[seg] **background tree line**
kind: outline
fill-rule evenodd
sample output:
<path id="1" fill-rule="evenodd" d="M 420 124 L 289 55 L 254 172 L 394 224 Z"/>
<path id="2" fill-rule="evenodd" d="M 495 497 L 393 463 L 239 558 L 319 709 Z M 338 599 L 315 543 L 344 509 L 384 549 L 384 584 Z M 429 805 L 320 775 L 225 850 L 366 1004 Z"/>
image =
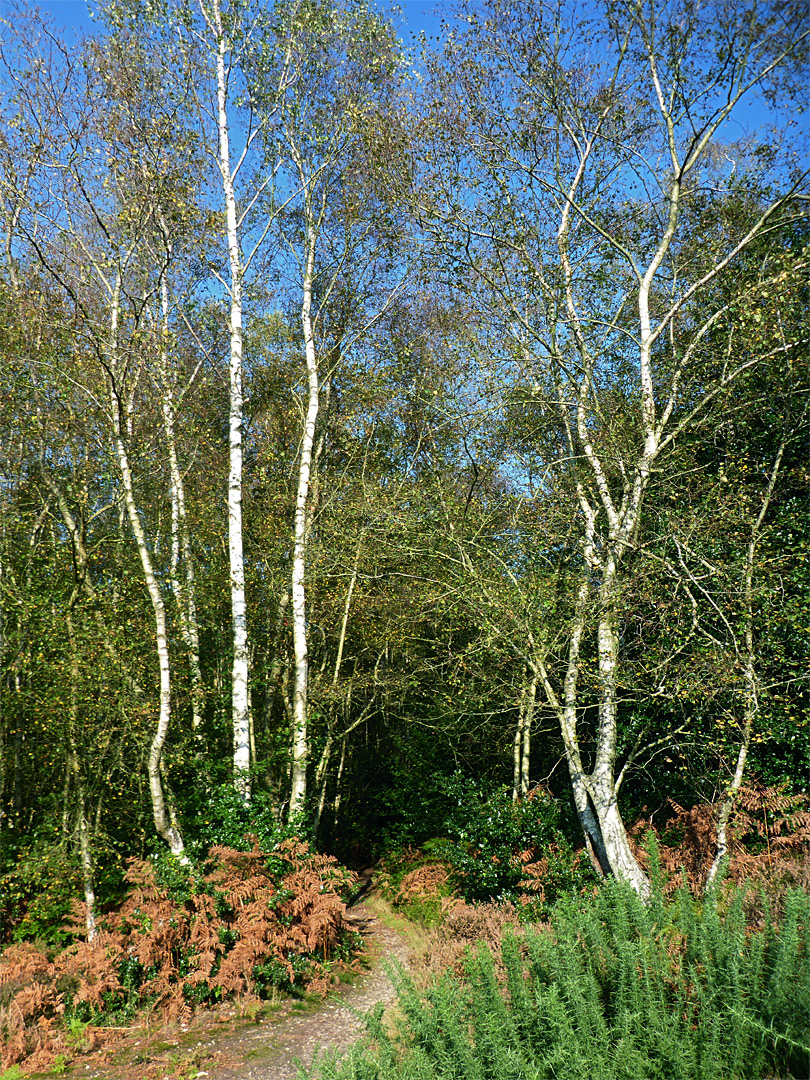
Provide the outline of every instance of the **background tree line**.
<path id="1" fill-rule="evenodd" d="M 625 826 L 644 807 L 713 802 L 721 836 L 746 773 L 806 792 L 810 751 L 807 699 L 808 170 L 802 116 L 809 32 L 803 3 L 478 3 L 458 10 L 440 47 L 409 55 L 388 16 L 360 0 L 121 2 L 104 6 L 95 35 L 70 47 L 38 15 L 20 8 L 3 24 L 2 226 L 2 715 L 0 723 L 0 845 L 8 887 L 7 933 L 18 927 L 43 879 L 84 890 L 91 929 L 94 895 L 118 889 L 123 859 L 165 847 L 185 861 L 231 821 L 265 813 L 350 860 L 441 833 L 450 803 L 508 784 L 516 800 L 541 783 L 572 808 L 595 867 L 647 890 Z"/>

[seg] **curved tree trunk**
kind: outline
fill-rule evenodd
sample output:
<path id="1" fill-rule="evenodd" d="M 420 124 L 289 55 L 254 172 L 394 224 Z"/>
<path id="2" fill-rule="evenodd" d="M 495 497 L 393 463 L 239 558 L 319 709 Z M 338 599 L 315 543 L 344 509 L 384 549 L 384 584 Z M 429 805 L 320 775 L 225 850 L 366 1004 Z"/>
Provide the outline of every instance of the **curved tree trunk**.
<path id="1" fill-rule="evenodd" d="M 183 838 L 179 828 L 171 820 L 167 811 L 160 771 L 161 760 L 171 718 L 171 675 L 165 606 L 160 586 L 155 575 L 147 542 L 136 504 L 130 464 L 122 430 L 120 400 L 115 383 L 117 358 L 120 288 L 120 280 L 115 288 L 111 307 L 110 366 L 112 374 L 109 381 L 114 446 L 121 479 L 125 506 L 132 534 L 135 540 L 153 610 L 160 677 L 159 706 L 159 718 L 148 756 L 148 774 L 154 821 L 157 832 L 165 840 L 173 854 L 185 861 Z"/>

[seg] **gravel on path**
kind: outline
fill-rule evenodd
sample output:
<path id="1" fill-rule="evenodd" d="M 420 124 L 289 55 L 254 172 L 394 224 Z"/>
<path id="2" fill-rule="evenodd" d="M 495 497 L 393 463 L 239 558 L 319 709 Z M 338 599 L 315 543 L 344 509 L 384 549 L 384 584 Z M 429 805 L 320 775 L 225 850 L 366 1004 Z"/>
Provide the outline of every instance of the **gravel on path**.
<path id="1" fill-rule="evenodd" d="M 360 976 L 354 984 L 331 993 L 316 1011 L 300 1013 L 291 1010 L 283 1019 L 257 1023 L 255 1027 L 241 1032 L 236 1036 L 216 1039 L 216 1054 L 222 1064 L 207 1061 L 197 1076 L 211 1080 L 294 1080 L 298 1075 L 296 1060 L 308 1067 L 318 1050 L 329 1049 L 345 1050 L 365 1032 L 362 1015 L 380 1002 L 387 1008 L 395 1001 L 395 992 L 383 965 L 385 961 L 396 960 L 405 966 L 410 948 L 401 934 L 382 923 L 371 911 L 366 902 L 360 902 L 347 913 L 347 920 L 365 936 L 372 968 L 368 975 Z"/>

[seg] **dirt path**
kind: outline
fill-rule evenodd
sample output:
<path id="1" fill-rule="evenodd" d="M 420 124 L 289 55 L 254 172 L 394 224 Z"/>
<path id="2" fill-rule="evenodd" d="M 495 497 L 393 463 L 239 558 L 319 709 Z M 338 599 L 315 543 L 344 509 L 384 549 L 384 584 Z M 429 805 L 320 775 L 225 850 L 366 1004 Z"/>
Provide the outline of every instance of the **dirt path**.
<path id="1" fill-rule="evenodd" d="M 344 1050 L 365 1031 L 361 1016 L 379 1002 L 388 1007 L 396 996 L 382 965 L 383 961 L 393 959 L 406 963 L 409 947 L 400 933 L 384 925 L 365 902 L 349 911 L 348 920 L 366 936 L 372 965 L 370 974 L 360 977 L 354 985 L 335 992 L 315 1011 L 296 1015 L 294 1008 L 282 1019 L 263 1023 L 216 1047 L 223 1056 L 232 1054 L 240 1060 L 223 1067 L 204 1066 L 210 1080 L 296 1080 L 296 1059 L 309 1066 L 316 1051 L 328 1047 Z"/>
<path id="2" fill-rule="evenodd" d="M 361 1015 L 381 1001 L 387 1008 L 396 996 L 382 964 L 391 958 L 406 965 L 410 947 L 404 936 L 380 917 L 387 914 L 387 906 L 370 898 L 354 904 L 345 917 L 365 937 L 369 973 L 356 976 L 353 982 L 331 992 L 324 1001 L 300 1002 L 290 999 L 277 1006 L 260 1010 L 258 1015 L 229 1004 L 216 1010 L 201 1010 L 186 1026 L 177 1024 L 150 1030 L 132 1030 L 108 1055 L 92 1055 L 75 1062 L 75 1074 L 93 1080 L 282 1080 L 296 1080 L 296 1061 L 309 1066 L 317 1050 L 329 1048 L 344 1050 L 365 1031 Z"/>

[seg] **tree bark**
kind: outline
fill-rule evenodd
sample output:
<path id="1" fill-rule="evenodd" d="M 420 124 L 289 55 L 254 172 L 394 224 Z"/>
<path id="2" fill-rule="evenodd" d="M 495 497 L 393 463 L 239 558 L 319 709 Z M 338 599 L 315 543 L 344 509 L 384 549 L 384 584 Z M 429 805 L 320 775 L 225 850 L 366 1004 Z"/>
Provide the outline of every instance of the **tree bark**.
<path id="1" fill-rule="evenodd" d="M 228 76 L 226 61 L 228 43 L 223 26 L 219 0 L 211 8 L 211 25 L 215 36 L 217 89 L 217 120 L 219 143 L 219 169 L 221 174 L 226 220 L 226 230 L 230 275 L 230 303 L 229 326 L 230 351 L 229 374 L 229 443 L 228 532 L 232 624 L 232 710 L 234 786 L 245 803 L 251 797 L 249 697 L 248 693 L 249 661 L 243 546 L 242 512 L 243 428 L 243 268 L 230 148 L 228 105 Z"/>
<path id="2" fill-rule="evenodd" d="M 80 675 L 77 646 L 71 612 L 69 607 L 66 618 L 70 651 L 70 709 L 68 730 L 69 744 L 68 776 L 72 777 L 76 792 L 78 817 L 80 859 L 81 863 L 83 888 L 85 899 L 85 918 L 88 943 L 92 942 L 96 935 L 95 898 L 93 865 L 89 824 L 86 809 L 86 797 L 77 744 L 77 732 L 79 725 L 78 690 Z"/>
<path id="3" fill-rule="evenodd" d="M 120 292 L 120 277 L 114 289 L 111 303 L 109 361 L 109 383 L 114 447 L 121 479 L 125 506 L 132 534 L 135 540 L 147 588 L 153 608 L 160 679 L 158 724 L 150 747 L 148 758 L 148 773 L 154 823 L 158 833 L 165 841 L 174 855 L 187 863 L 182 835 L 176 824 L 172 823 L 167 812 L 160 772 L 161 760 L 171 718 L 171 675 L 165 606 L 159 582 L 155 575 L 145 534 L 139 515 L 135 498 L 130 464 L 122 430 L 121 415 L 121 402 L 116 385 Z"/>
<path id="4" fill-rule="evenodd" d="M 513 787 L 512 796 L 515 801 L 528 793 L 529 788 L 531 731 L 535 711 L 537 687 L 539 679 L 539 674 L 535 670 L 523 686 L 518 711 L 518 718 L 513 743 Z"/>
<path id="5" fill-rule="evenodd" d="M 289 815 L 290 821 L 303 811 L 307 790 L 307 768 L 309 752 L 308 729 L 308 638 L 306 620 L 306 560 L 308 533 L 308 501 L 315 430 L 319 411 L 319 377 L 312 314 L 312 295 L 317 233 L 307 192 L 306 205 L 307 228 L 301 316 L 304 338 L 308 393 L 308 402 L 301 444 L 294 528 L 291 590 L 293 622 L 294 671 L 291 788 Z"/>
<path id="6" fill-rule="evenodd" d="M 169 310 L 168 287 L 164 273 L 161 280 L 161 297 L 162 315 L 160 356 L 161 398 L 170 474 L 171 519 L 172 535 L 171 579 L 179 614 L 181 632 L 187 649 L 191 687 L 192 727 L 199 740 L 204 708 L 204 690 L 200 660 L 199 630 L 197 617 L 195 577 L 186 509 L 184 483 L 178 460 L 175 433 L 175 406 L 172 380 L 169 369 Z M 184 581 L 180 579 L 179 564 L 182 557 Z"/>

